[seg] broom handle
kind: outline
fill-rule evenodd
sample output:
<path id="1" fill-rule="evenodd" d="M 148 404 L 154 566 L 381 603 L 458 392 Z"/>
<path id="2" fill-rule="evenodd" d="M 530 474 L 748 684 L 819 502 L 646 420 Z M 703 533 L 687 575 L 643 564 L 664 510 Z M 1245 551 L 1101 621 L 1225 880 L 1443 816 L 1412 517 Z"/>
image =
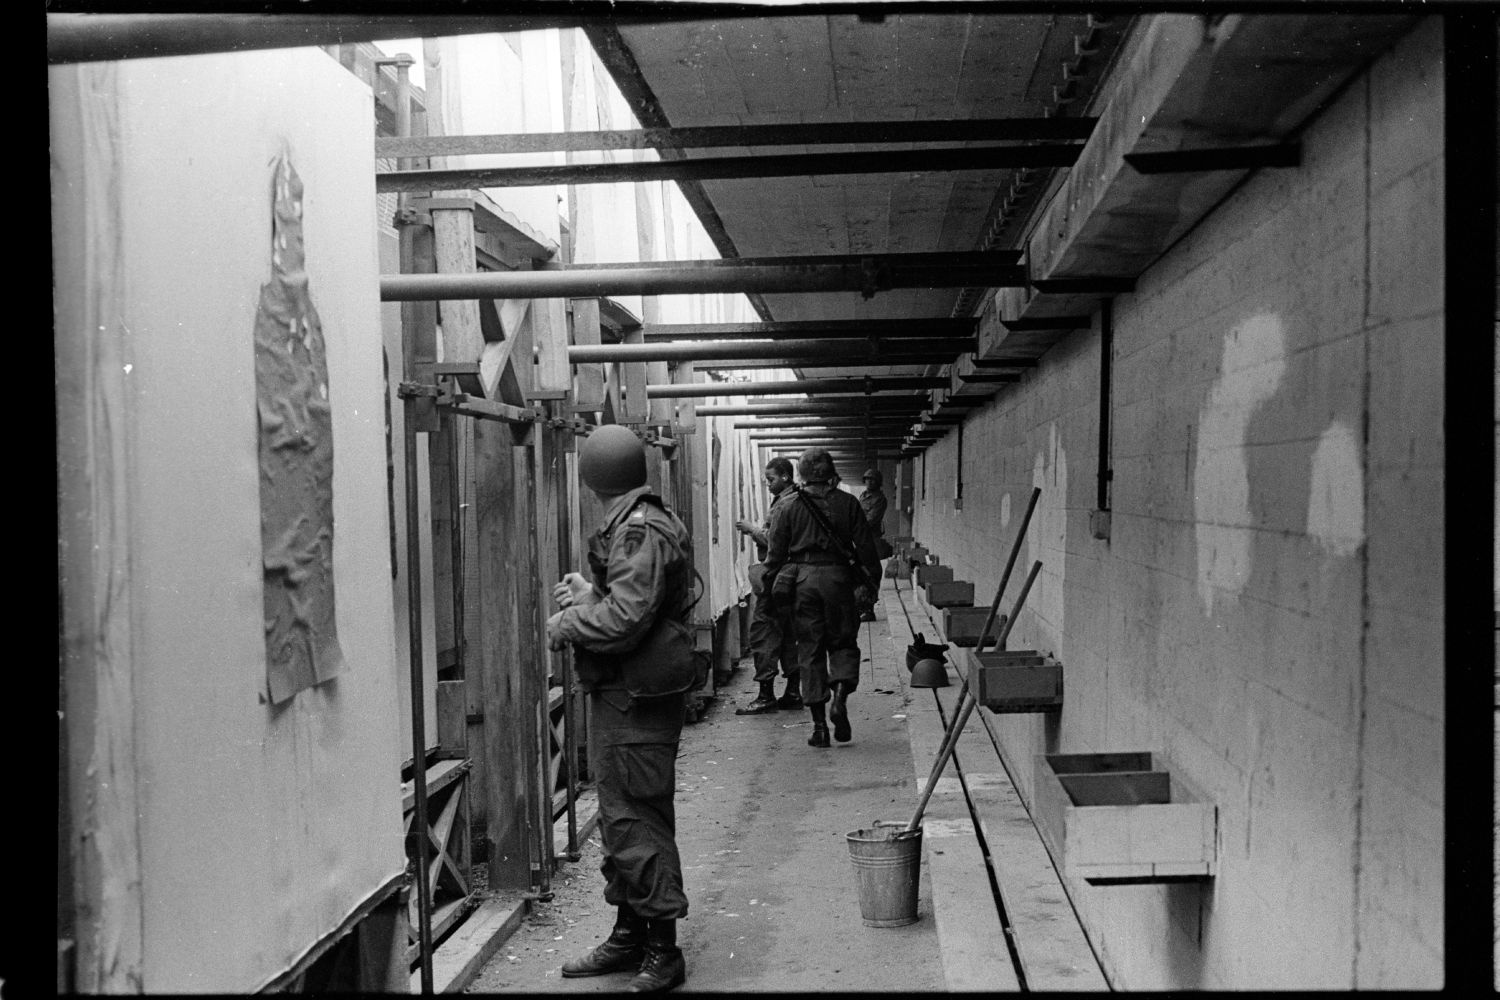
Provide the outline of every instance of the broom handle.
<path id="1" fill-rule="evenodd" d="M 1034 487 L 1026 510 L 1011 549 L 1010 554 L 990 608 L 988 617 L 979 635 L 975 648 L 975 654 L 983 652 L 985 644 L 995 620 L 1001 601 L 1019 551 L 1020 544 L 1026 532 L 1033 511 L 1041 493 L 1040 487 Z M 997 648 L 1003 648 L 1004 640 L 997 642 Z"/>
<path id="2" fill-rule="evenodd" d="M 912 817 L 905 829 L 909 832 L 917 829 L 938 778 L 955 749 L 957 739 L 978 701 L 977 695 L 965 701 L 961 712 L 957 715 L 946 733 L 941 753 L 931 773 Z M 1021 590 L 1011 616 L 1008 620 L 999 640 L 1002 645 L 1010 631 L 1033 582 L 1042 566 L 1041 561 L 1035 561 Z"/>

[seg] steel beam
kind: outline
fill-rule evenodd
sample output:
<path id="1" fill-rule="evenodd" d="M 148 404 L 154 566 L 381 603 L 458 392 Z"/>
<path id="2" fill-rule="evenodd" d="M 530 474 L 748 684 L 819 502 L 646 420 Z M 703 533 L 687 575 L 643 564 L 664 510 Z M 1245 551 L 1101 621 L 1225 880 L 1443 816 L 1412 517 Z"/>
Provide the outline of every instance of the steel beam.
<path id="1" fill-rule="evenodd" d="M 1008 255 L 995 256 L 993 265 L 979 262 L 984 254 L 964 255 L 972 260 L 967 265 L 944 259 L 952 254 L 908 255 L 912 261 L 883 260 L 879 257 L 831 257 L 827 263 L 789 265 L 722 261 L 712 268 L 679 261 L 597 267 L 559 267 L 528 271 L 412 274 L 385 274 L 380 277 L 381 301 L 423 301 L 483 298 L 572 298 L 623 295 L 860 291 L 867 299 L 879 291 L 899 288 L 1022 287 L 1027 283 L 1024 266 L 1007 263 Z"/>
<path id="2" fill-rule="evenodd" d="M 951 379 L 941 377 L 907 376 L 906 377 L 813 379 L 782 381 L 716 382 L 693 384 L 664 384 L 648 385 L 646 391 L 648 398 L 672 398 L 783 395 L 873 394 L 881 391 L 949 388 Z"/>
<path id="3" fill-rule="evenodd" d="M 798 371 L 813 369 L 880 369 L 903 366 L 924 367 L 951 364 L 957 356 L 934 359 L 930 350 L 926 348 L 920 353 L 894 351 L 887 355 L 883 349 L 896 347 L 891 341 L 885 341 L 881 355 L 867 359 L 851 359 L 843 357 L 783 359 L 750 359 L 742 361 L 700 361 L 695 364 L 695 370 L 704 372 L 717 371 L 761 371 L 781 369 L 794 369 Z"/>
<path id="4" fill-rule="evenodd" d="M 859 426 L 868 425 L 877 427 L 894 426 L 907 426 L 915 422 L 898 415 L 887 416 L 878 413 L 867 416 L 862 414 L 830 415 L 798 417 L 766 418 L 755 420 L 736 421 L 732 426 L 736 429 L 750 430 L 763 429 L 784 429 Z"/>
<path id="5" fill-rule="evenodd" d="M 453 16 L 449 15 L 422 16 L 409 14 L 386 17 L 375 14 L 242 14 L 216 11 L 180 14 L 47 13 L 47 63 L 54 64 L 337 44 L 390 38 L 437 37 L 477 33 L 512 32 L 550 27 L 573 27 L 587 20 L 578 14 Z"/>
<path id="6" fill-rule="evenodd" d="M 1098 119 L 1082 117 L 966 119 L 731 126 L 670 127 L 622 130 L 376 138 L 375 157 L 388 158 L 644 149 L 673 149 L 869 143 L 905 143 L 1088 139 Z"/>
<path id="7" fill-rule="evenodd" d="M 851 406 L 833 406 L 825 402 L 795 402 L 791 403 L 752 403 L 732 405 L 695 406 L 695 413 L 699 416 L 727 416 L 825 414 L 846 415 L 866 412 L 863 408 L 857 409 Z M 910 405 L 892 406 L 883 404 L 871 407 L 871 412 L 877 413 L 909 415 L 914 423 L 926 405 L 918 401 Z"/>
<path id="8" fill-rule="evenodd" d="M 808 357 L 839 358 L 859 358 L 873 362 L 885 357 L 885 353 L 879 344 L 855 344 L 848 342 L 807 340 L 771 342 L 708 342 L 588 345 L 568 347 L 569 363 L 663 361 L 683 361 L 782 358 L 789 360 Z M 948 363 L 959 354 L 976 349 L 975 338 L 934 340 L 928 346 L 928 364 Z"/>
<path id="9" fill-rule="evenodd" d="M 922 173 L 1067 167 L 1073 165 L 1084 147 L 1081 143 L 991 146 L 966 148 L 910 149 L 831 153 L 772 154 L 553 165 L 382 171 L 375 172 L 376 193 L 419 192 L 468 189 L 729 179 L 918 172 Z"/>
<path id="10" fill-rule="evenodd" d="M 920 318 L 916 319 L 871 320 L 799 321 L 751 323 L 705 323 L 647 324 L 641 329 L 645 340 L 696 340 L 738 338 L 765 339 L 825 339 L 898 338 L 916 340 L 933 337 L 966 337 L 975 335 L 978 322 L 972 319 Z"/>
<path id="11" fill-rule="evenodd" d="M 1121 158 L 1140 174 L 1153 174 L 1256 169 L 1278 167 L 1295 167 L 1301 164 L 1301 145 L 1296 140 L 1282 143 L 1232 147 L 1190 149 L 1149 153 L 1124 153 Z"/>

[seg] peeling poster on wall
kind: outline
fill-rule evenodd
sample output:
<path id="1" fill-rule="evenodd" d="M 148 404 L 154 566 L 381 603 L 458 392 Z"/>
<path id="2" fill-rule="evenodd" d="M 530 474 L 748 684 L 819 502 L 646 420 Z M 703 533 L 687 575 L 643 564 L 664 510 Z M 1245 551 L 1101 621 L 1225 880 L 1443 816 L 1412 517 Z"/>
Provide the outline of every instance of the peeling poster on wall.
<path id="1" fill-rule="evenodd" d="M 285 153 L 274 161 L 272 198 L 273 222 L 270 281 L 262 286 L 255 322 L 256 383 L 259 432 L 259 472 L 267 681 L 266 694 L 276 704 L 341 672 L 345 664 L 336 633 L 332 554 L 334 525 L 332 501 L 333 447 L 326 350 L 319 319 L 312 304 L 304 262 L 302 219 L 302 184 Z"/>

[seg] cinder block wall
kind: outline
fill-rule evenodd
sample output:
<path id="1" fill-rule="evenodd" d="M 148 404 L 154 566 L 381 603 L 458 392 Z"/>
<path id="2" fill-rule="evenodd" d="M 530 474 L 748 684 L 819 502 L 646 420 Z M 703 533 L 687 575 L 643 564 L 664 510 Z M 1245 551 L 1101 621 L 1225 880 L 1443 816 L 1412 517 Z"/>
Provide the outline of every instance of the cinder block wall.
<path id="1" fill-rule="evenodd" d="M 917 503 L 915 534 L 989 602 L 1032 485 L 1044 490 L 1005 603 L 1034 558 L 1045 563 L 1009 645 L 1051 650 L 1065 662 L 1066 705 L 1060 716 L 996 715 L 1010 772 L 1029 803 L 1035 753 L 1153 750 L 1219 805 L 1219 876 L 1209 885 L 1068 886 L 1114 988 L 1431 988 L 1442 984 L 1443 876 L 1442 90 L 1441 25 L 1425 22 L 1357 79 L 1304 131 L 1302 167 L 1256 173 L 1115 302 L 1112 428 L 1113 526 L 1107 542 L 1090 536 L 1098 450 L 1099 326 L 1058 343 L 1036 371 L 971 417 L 965 428 L 963 510 L 953 509 L 957 436 L 951 432 L 926 453 L 925 488 Z"/>

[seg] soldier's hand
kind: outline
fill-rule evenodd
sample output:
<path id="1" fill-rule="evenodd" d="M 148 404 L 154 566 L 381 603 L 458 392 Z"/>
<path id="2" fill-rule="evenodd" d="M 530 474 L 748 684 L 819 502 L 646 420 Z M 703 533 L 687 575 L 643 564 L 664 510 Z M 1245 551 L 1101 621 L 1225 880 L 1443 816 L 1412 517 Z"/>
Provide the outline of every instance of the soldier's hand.
<path id="1" fill-rule="evenodd" d="M 577 572 L 569 572 L 553 589 L 553 596 L 560 607 L 565 608 L 576 605 L 582 605 L 590 603 L 593 595 L 592 586 L 588 580 Z"/>
<path id="2" fill-rule="evenodd" d="M 735 524 L 736 529 L 742 533 L 748 534 L 752 531 L 752 527 L 745 520 L 737 520 Z"/>
<path id="3" fill-rule="evenodd" d="M 563 612 L 559 611 L 553 614 L 546 622 L 546 642 L 549 650 L 558 651 L 565 649 L 568 641 L 560 635 L 559 627 Z"/>

